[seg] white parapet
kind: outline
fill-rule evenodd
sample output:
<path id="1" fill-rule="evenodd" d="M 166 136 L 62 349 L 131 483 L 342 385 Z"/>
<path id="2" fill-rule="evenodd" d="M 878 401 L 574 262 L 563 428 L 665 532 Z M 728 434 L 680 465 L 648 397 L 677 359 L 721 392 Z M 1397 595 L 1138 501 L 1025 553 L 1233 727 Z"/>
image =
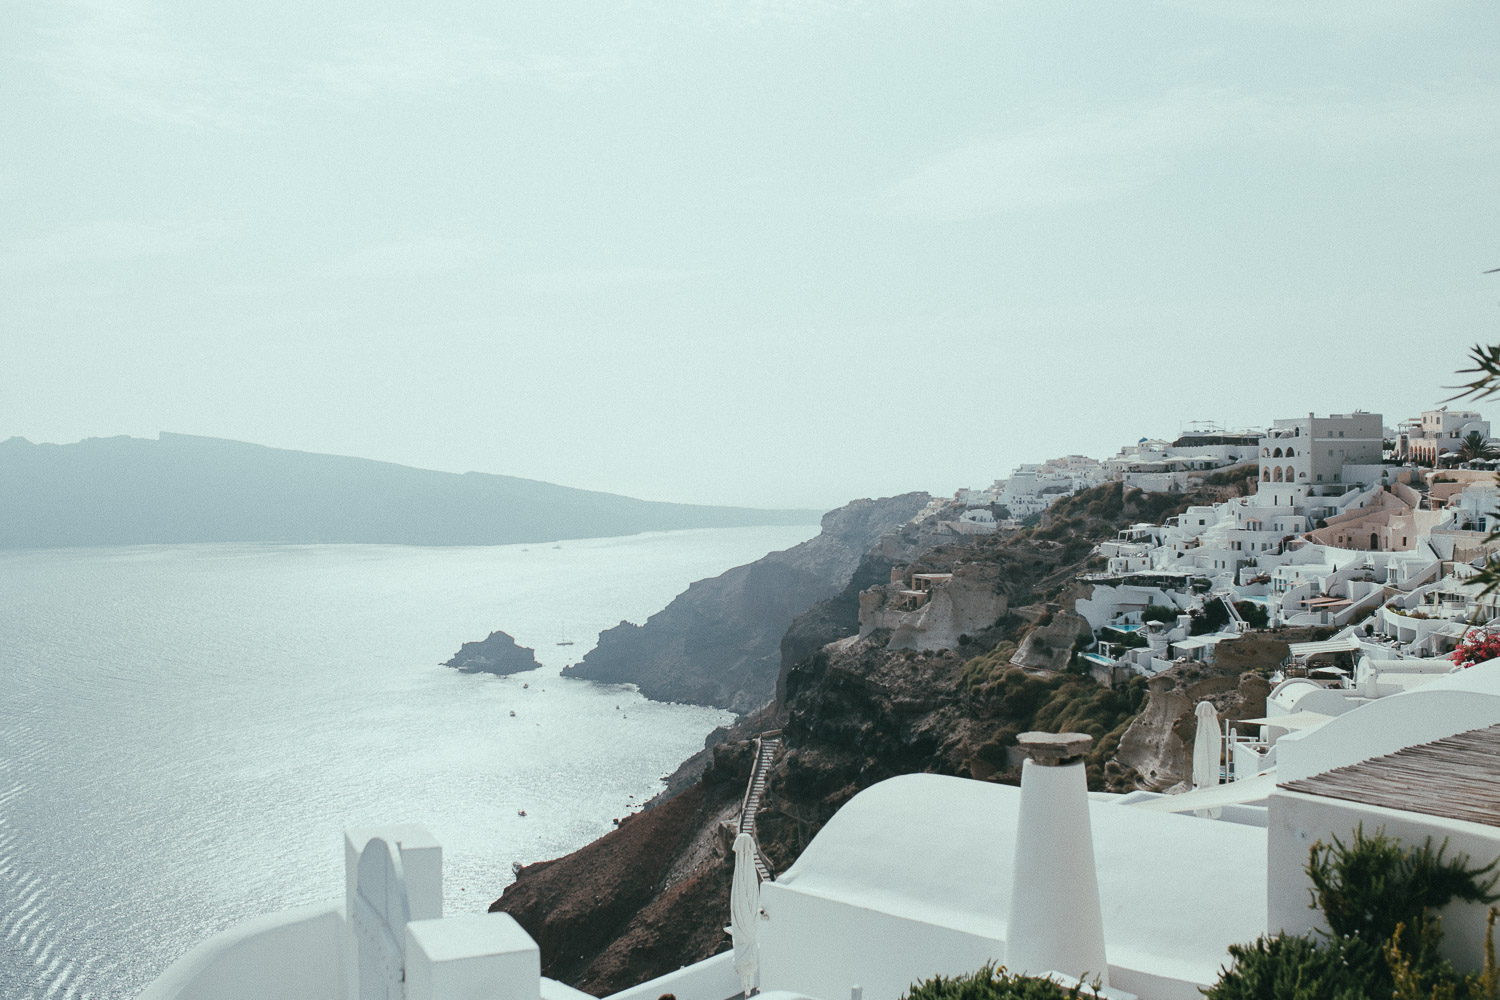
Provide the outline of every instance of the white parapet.
<path id="1" fill-rule="evenodd" d="M 1025 733 L 1019 739 L 1019 748 L 1028 755 L 1023 767 L 1017 825 L 1005 961 L 1010 971 L 1040 974 L 1054 970 L 1108 987 L 1108 971 L 1083 756 L 1092 740 L 1085 734 Z"/>
<path id="2" fill-rule="evenodd" d="M 539 947 L 509 914 L 470 914 L 437 920 L 413 921 L 406 925 L 406 1000 L 540 1000 L 541 985 Z"/>
<path id="3" fill-rule="evenodd" d="M 209 938 L 178 959 L 141 993 L 136 1000 L 259 1000 L 273 996 L 283 1000 L 327 1000 L 338 995 L 340 976 L 339 945 L 343 924 L 337 900 L 251 919 Z"/>
<path id="4" fill-rule="evenodd" d="M 400 858 L 404 871 L 411 920 L 437 919 L 442 916 L 442 846 L 424 825 L 416 823 L 400 823 L 347 828 L 344 833 L 344 847 L 346 871 L 346 915 L 353 912 L 357 867 L 360 854 L 369 840 L 378 837 L 399 848 Z"/>
<path id="5" fill-rule="evenodd" d="M 742 987 L 733 965 L 734 956 L 731 949 L 609 996 L 605 1000 L 655 1000 L 662 995 L 669 993 L 681 1000 L 721 1000 L 735 995 Z"/>
<path id="6" fill-rule="evenodd" d="M 342 944 L 344 1000 L 358 1000 L 362 996 L 360 982 L 360 949 L 355 931 L 356 898 L 358 893 L 360 857 L 367 845 L 377 838 L 396 850 L 402 870 L 408 920 L 439 919 L 442 915 L 442 846 L 424 825 L 413 823 L 391 823 L 346 828 L 344 835 L 344 854 L 346 878 L 344 939 Z M 405 940 L 401 927 L 393 927 L 392 932 L 398 941 Z"/>

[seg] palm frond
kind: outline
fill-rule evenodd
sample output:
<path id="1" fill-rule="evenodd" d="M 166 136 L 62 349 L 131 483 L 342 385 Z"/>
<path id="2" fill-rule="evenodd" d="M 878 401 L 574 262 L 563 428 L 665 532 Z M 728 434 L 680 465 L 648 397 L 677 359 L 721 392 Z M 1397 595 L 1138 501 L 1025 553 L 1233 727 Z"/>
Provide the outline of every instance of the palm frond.
<path id="1" fill-rule="evenodd" d="M 1459 370 L 1458 374 L 1474 374 L 1478 376 L 1472 381 L 1456 386 L 1448 386 L 1444 388 L 1461 390 L 1456 394 L 1444 400 L 1445 403 L 1468 398 L 1478 401 L 1500 393 L 1500 344 L 1487 346 L 1477 344 L 1470 350 L 1469 358 L 1472 363 L 1471 367 Z"/>

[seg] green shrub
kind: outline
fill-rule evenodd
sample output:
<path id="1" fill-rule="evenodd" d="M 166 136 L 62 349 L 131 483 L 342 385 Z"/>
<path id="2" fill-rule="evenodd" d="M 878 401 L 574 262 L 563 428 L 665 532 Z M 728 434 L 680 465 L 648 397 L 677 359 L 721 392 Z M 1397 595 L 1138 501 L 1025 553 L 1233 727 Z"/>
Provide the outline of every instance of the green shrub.
<path id="1" fill-rule="evenodd" d="M 1485 866 L 1471 866 L 1466 857 L 1446 858 L 1446 841 L 1434 850 L 1429 837 L 1421 847 L 1407 848 L 1380 830 L 1368 837 L 1359 826 L 1350 842 L 1314 843 L 1306 870 L 1313 883 L 1311 906 L 1321 910 L 1332 933 L 1309 936 L 1261 937 L 1251 944 L 1230 947 L 1231 964 L 1205 995 L 1211 1000 L 1316 1000 L 1500 1000 L 1492 942 L 1487 943 L 1485 969 L 1480 973 L 1461 977 L 1439 953 L 1442 925 L 1432 911 L 1454 900 L 1495 903 L 1499 858 Z M 1491 932 L 1496 911 L 1490 910 Z"/>
<path id="2" fill-rule="evenodd" d="M 1217 632 L 1229 623 L 1230 619 L 1229 611 L 1222 600 L 1214 599 L 1205 603 L 1202 609 L 1196 609 L 1190 612 L 1190 635 L 1203 635 Z"/>
<path id="3" fill-rule="evenodd" d="M 1156 605 L 1152 604 L 1143 608 L 1140 615 L 1142 622 L 1159 622 L 1175 624 L 1177 618 L 1180 612 L 1176 608 L 1163 605 Z"/>
<path id="4" fill-rule="evenodd" d="M 1302 936 L 1278 935 L 1273 937 L 1263 937 L 1250 944 L 1230 946 L 1231 968 L 1224 971 L 1218 983 L 1205 993 L 1209 1000 L 1368 1000 L 1366 985 L 1371 977 L 1371 967 L 1380 962 L 1380 953 L 1358 941 L 1318 941 Z"/>
<path id="5" fill-rule="evenodd" d="M 1078 1000 L 1093 996 L 1093 990 L 1086 991 L 1077 986 L 1065 988 L 1048 979 L 1007 973 L 1004 968 L 991 963 L 972 974 L 959 977 L 936 976 L 912 987 L 902 1000 Z"/>
<path id="6" fill-rule="evenodd" d="M 1313 883 L 1312 906 L 1321 910 L 1332 932 L 1339 937 L 1356 937 L 1377 946 L 1385 946 L 1400 925 L 1414 926 L 1428 910 L 1435 910 L 1454 900 L 1491 904 L 1500 899 L 1493 891 L 1500 876 L 1495 870 L 1500 858 L 1482 867 L 1469 867 L 1467 857 L 1445 858 L 1446 840 L 1434 851 L 1430 837 L 1419 848 L 1406 848 L 1381 830 L 1367 837 L 1359 827 L 1348 845 L 1334 837 L 1332 844 L 1314 843 L 1306 870 Z"/>
<path id="7" fill-rule="evenodd" d="M 1268 625 L 1268 612 L 1266 607 L 1258 602 L 1246 601 L 1237 601 L 1235 605 L 1237 611 L 1252 629 L 1265 629 Z"/>
<path id="8" fill-rule="evenodd" d="M 1440 920 L 1436 915 L 1428 918 L 1417 933 L 1416 960 L 1403 952 L 1402 941 L 1407 931 L 1404 925 L 1399 926 L 1385 950 L 1385 958 L 1393 979 L 1393 1000 L 1497 1000 L 1500 996 L 1500 970 L 1497 966 L 1493 938 L 1497 911 L 1491 907 L 1487 922 L 1484 966 L 1480 973 L 1459 979 L 1445 961 L 1428 959 L 1435 954 L 1441 939 Z"/>

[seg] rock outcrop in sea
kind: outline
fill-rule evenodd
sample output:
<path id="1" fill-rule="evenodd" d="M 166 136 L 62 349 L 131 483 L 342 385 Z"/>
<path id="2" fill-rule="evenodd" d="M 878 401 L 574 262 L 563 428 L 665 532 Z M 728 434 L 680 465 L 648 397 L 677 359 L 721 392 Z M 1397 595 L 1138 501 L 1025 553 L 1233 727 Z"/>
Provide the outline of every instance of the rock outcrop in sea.
<path id="1" fill-rule="evenodd" d="M 505 675 L 523 672 L 539 668 L 541 664 L 536 660 L 534 649 L 519 646 L 512 636 L 502 631 L 494 631 L 484 640 L 464 643 L 456 654 L 442 665 L 457 668 L 465 672 L 482 672 Z"/>
<path id="2" fill-rule="evenodd" d="M 610 683 L 634 683 L 648 699 L 708 705 L 746 714 L 771 702 L 781 664 L 781 640 L 796 616 L 844 588 L 868 551 L 885 534 L 903 526 L 932 499 L 921 492 L 875 500 L 859 499 L 822 516 L 821 533 L 807 541 L 693 585 L 643 625 L 625 622 L 600 634 L 598 644 L 579 663 L 564 669 L 563 674 Z"/>

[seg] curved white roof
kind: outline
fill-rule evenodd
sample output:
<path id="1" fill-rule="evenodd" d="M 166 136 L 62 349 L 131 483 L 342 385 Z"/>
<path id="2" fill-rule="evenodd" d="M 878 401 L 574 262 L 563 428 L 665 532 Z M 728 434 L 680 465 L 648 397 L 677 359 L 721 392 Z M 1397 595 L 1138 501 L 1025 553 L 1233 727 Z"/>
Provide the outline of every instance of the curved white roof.
<path id="1" fill-rule="evenodd" d="M 1454 673 L 1437 676 L 1419 686 L 1356 707 L 1316 729 L 1284 736 L 1277 743 L 1278 773 L 1282 782 L 1295 780 L 1465 731 L 1500 724 L 1500 660 L 1493 660 Z"/>
<path id="2" fill-rule="evenodd" d="M 918 773 L 889 779 L 859 793 L 826 824 L 777 885 L 986 937 L 1005 939 L 1019 788 L 964 779 Z M 1229 944 L 1252 940 L 1266 929 L 1266 833 L 1265 829 L 1130 808 L 1113 801 L 1090 801 L 1090 812 L 1109 963 L 1151 974 L 1205 984 L 1214 982 Z"/>

